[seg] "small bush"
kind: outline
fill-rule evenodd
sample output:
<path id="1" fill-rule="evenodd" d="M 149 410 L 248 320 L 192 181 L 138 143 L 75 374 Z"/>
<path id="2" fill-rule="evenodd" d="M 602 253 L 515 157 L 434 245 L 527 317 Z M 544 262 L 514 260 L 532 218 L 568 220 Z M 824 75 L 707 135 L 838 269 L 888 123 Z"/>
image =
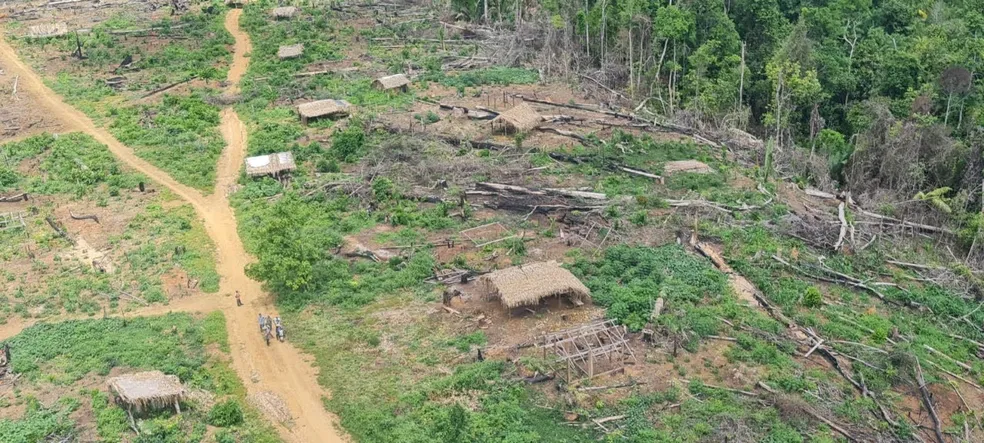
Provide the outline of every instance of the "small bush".
<path id="1" fill-rule="evenodd" d="M 806 291 L 803 297 L 803 304 L 804 306 L 813 308 L 821 306 L 823 301 L 821 292 L 814 286 L 810 286 Z"/>
<path id="2" fill-rule="evenodd" d="M 237 400 L 230 399 L 223 402 L 216 404 L 210 411 L 208 415 L 208 421 L 210 425 L 221 427 L 228 427 L 242 423 L 244 419 L 242 409 Z"/>

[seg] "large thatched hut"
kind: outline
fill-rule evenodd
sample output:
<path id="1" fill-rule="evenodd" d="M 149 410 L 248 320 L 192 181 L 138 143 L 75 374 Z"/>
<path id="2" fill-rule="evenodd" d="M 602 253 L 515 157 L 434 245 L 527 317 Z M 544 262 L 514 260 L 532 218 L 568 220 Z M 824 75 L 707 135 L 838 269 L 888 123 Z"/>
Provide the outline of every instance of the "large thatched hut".
<path id="1" fill-rule="evenodd" d="M 179 403 L 187 393 L 177 376 L 165 374 L 159 371 L 144 372 L 124 375 L 112 378 L 108 382 L 109 389 L 115 396 L 116 401 L 124 406 L 129 413 L 133 411 L 140 412 L 155 409 L 161 409 L 173 407 L 180 414 Z"/>
<path id="2" fill-rule="evenodd" d="M 487 299 L 499 299 L 505 308 L 511 309 L 524 306 L 537 305 L 546 297 L 567 295 L 576 304 L 582 304 L 583 300 L 590 297 L 590 290 L 569 271 L 563 268 L 555 261 L 526 264 L 499 270 L 485 275 L 480 278 L 480 283 Z"/>
<path id="3" fill-rule="evenodd" d="M 494 130 L 509 133 L 522 132 L 526 132 L 536 128 L 542 123 L 543 119 L 533 108 L 526 103 L 523 103 L 503 113 L 490 122 Z"/>
<path id="4" fill-rule="evenodd" d="M 410 81 L 405 74 L 396 74 L 378 78 L 373 82 L 372 86 L 377 89 L 382 90 L 397 90 L 405 92 L 408 88 Z"/>
<path id="5" fill-rule="evenodd" d="M 342 100 L 326 99 L 302 104 L 297 106 L 297 111 L 301 118 L 303 124 L 307 124 L 310 119 L 320 118 L 324 117 L 331 118 L 340 118 L 348 115 L 352 106 L 349 102 Z"/>
<path id="6" fill-rule="evenodd" d="M 276 177 L 296 169 L 296 164 L 291 152 L 281 152 L 272 154 L 259 156 L 249 157 L 245 159 L 245 168 L 247 176 L 254 177 L 268 175 Z"/>

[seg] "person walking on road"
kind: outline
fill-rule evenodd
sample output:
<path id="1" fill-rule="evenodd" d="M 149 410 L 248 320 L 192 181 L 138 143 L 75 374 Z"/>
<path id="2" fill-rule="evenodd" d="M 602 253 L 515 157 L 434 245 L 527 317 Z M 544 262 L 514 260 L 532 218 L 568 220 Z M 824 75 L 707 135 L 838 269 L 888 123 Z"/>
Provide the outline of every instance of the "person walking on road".
<path id="1" fill-rule="evenodd" d="M 238 306 L 243 306 L 242 299 L 241 301 L 241 296 L 238 290 L 235 293 L 235 297 L 237 305 Z"/>
<path id="2" fill-rule="evenodd" d="M 262 332 L 264 330 L 265 322 L 266 324 L 264 317 L 262 313 L 260 313 L 258 318 L 259 322 L 260 331 Z"/>

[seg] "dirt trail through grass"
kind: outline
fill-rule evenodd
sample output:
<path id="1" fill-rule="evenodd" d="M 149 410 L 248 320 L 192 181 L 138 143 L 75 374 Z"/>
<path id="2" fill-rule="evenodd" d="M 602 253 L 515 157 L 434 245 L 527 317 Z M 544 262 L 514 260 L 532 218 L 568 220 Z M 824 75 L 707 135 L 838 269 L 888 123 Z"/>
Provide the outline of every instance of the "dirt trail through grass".
<path id="1" fill-rule="evenodd" d="M 277 425 L 281 434 L 287 441 L 306 442 L 340 442 L 344 440 L 334 428 L 335 418 L 324 409 L 322 398 L 326 394 L 317 382 L 317 372 L 308 359 L 290 344 L 273 343 L 267 347 L 259 332 L 257 317 L 260 312 L 266 315 L 275 314 L 274 299 L 263 291 L 260 284 L 245 275 L 244 269 L 251 259 L 246 253 L 238 234 L 234 212 L 229 206 L 225 190 L 236 181 L 245 154 L 246 144 L 245 128 L 232 108 L 222 112 L 221 131 L 228 145 L 219 162 L 215 194 L 207 196 L 178 182 L 162 171 L 141 159 L 104 129 L 98 127 L 85 115 L 62 101 L 60 97 L 44 85 L 39 76 L 21 62 L 13 49 L 0 36 L 0 62 L 9 69 L 8 75 L 20 75 L 20 88 L 39 98 L 39 105 L 66 124 L 66 130 L 87 132 L 129 166 L 169 189 L 192 205 L 203 219 L 206 229 L 217 249 L 217 270 L 221 276 L 220 293 L 230 294 L 238 289 L 243 295 L 246 306 L 236 307 L 232 297 L 214 296 L 199 296 L 178 300 L 167 306 L 156 306 L 139 310 L 130 315 L 152 315 L 175 311 L 202 311 L 223 310 L 226 316 L 234 367 L 251 394 L 272 392 L 282 399 L 289 409 L 293 423 Z M 249 38 L 237 27 L 242 10 L 232 9 L 225 20 L 226 27 L 235 38 L 235 53 L 229 73 L 228 93 L 238 91 L 238 82 L 248 64 Z M 14 322 L 0 328 L 0 339 L 14 335 L 32 322 Z"/>

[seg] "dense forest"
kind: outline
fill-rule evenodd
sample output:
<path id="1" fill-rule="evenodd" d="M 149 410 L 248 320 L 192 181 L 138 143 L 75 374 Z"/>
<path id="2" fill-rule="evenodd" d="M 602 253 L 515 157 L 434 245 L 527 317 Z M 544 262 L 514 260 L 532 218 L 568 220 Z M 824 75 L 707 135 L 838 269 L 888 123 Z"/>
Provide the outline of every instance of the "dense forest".
<path id="1" fill-rule="evenodd" d="M 578 76 L 624 92 L 611 94 L 615 102 L 704 129 L 741 128 L 771 142 L 779 172 L 818 186 L 837 187 L 884 202 L 901 201 L 945 187 L 934 195 L 958 199 L 955 210 L 975 212 L 980 206 L 975 193 L 981 186 L 981 126 L 984 116 L 979 75 L 984 57 L 984 3 L 973 0 L 938 1 L 916 0 L 686 0 L 652 1 L 630 0 L 587 0 L 583 2 L 487 0 L 452 0 L 453 9 L 473 22 L 516 26 L 518 40 L 532 45 L 525 61 L 533 61 L 546 75 Z"/>

